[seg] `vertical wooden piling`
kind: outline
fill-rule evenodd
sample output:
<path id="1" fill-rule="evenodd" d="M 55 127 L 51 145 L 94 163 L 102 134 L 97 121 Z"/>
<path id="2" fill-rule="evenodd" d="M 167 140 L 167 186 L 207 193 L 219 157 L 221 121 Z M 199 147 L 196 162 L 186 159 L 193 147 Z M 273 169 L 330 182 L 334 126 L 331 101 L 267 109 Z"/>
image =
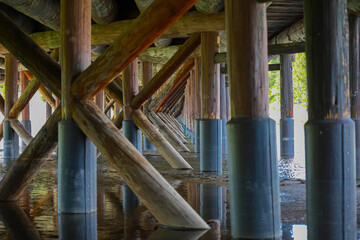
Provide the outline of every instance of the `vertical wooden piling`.
<path id="1" fill-rule="evenodd" d="M 357 179 L 360 179 L 360 93 L 360 32 L 360 17 L 350 13 L 348 16 L 349 20 L 349 71 L 350 87 L 351 109 L 351 117 L 355 123 L 356 150 L 356 175 Z"/>
<path id="2" fill-rule="evenodd" d="M 356 239 L 356 181 L 355 158 L 355 124 L 350 118 L 350 105 L 348 59 L 347 26 L 346 19 L 346 0 L 304 0 L 304 20 L 306 31 L 306 46 L 308 89 L 308 121 L 305 126 L 306 168 L 307 184 L 306 184 L 308 239 Z"/>
<path id="3" fill-rule="evenodd" d="M 73 100 L 73 97 L 70 91 L 74 79 L 86 69 L 91 63 L 91 0 L 81 0 L 77 1 L 67 0 L 61 0 L 61 27 L 60 31 L 61 45 L 60 51 L 61 67 L 61 99 L 62 121 L 59 122 L 59 135 L 58 188 L 59 194 L 58 198 L 59 212 L 64 213 L 86 213 L 96 211 L 96 148 L 77 126 L 73 120 L 70 110 L 70 106 Z"/>
<path id="4" fill-rule="evenodd" d="M 232 229 L 231 233 L 233 238 L 260 239 L 274 239 L 280 237 L 281 233 L 280 222 L 280 194 L 277 169 L 276 138 L 275 133 L 275 122 L 269 118 L 269 95 L 268 82 L 266 4 L 255 0 L 225 0 L 226 5 L 227 47 L 228 51 L 227 58 L 230 89 L 231 119 L 227 124 L 227 131 L 229 158 L 229 173 L 231 204 L 231 221 Z"/>
<path id="5" fill-rule="evenodd" d="M 31 130 L 30 111 L 30 107 L 29 103 L 28 103 L 21 113 L 22 119 L 21 123 L 22 123 L 27 131 L 31 134 Z M 23 94 L 25 90 L 29 83 L 29 80 L 23 71 L 21 71 L 20 74 L 20 86 L 21 94 Z M 25 149 L 26 145 L 23 140 L 21 143 L 21 151 L 23 151 Z"/>
<path id="6" fill-rule="evenodd" d="M 195 60 L 195 64 L 194 68 L 195 72 L 195 87 L 196 97 L 195 102 L 194 104 L 196 113 L 195 116 L 195 153 L 200 153 L 200 128 L 201 108 L 201 81 L 200 83 L 201 75 L 201 58 L 196 56 Z"/>
<path id="7" fill-rule="evenodd" d="M 292 55 L 286 54 L 288 55 L 280 55 L 280 86 L 281 108 L 280 131 L 280 153 L 281 157 L 286 158 L 292 158 L 294 155 L 294 130 L 293 107 L 293 83 L 292 76 Z"/>
<path id="8" fill-rule="evenodd" d="M 217 43 L 218 33 L 212 32 L 207 32 L 205 33 L 201 33 L 201 109 L 200 132 L 200 170 L 206 172 L 217 172 L 220 176 L 222 173 L 222 141 L 220 113 L 220 80 L 219 82 L 220 73 L 219 64 L 215 64 L 214 58 L 217 51 L 218 53 L 218 48 Z"/>
<path id="9" fill-rule="evenodd" d="M 4 147 L 3 157 L 6 159 L 6 165 L 9 166 L 13 160 L 19 156 L 19 137 L 11 127 L 11 123 L 9 121 L 9 116 L 10 110 L 15 103 L 18 97 L 18 82 L 17 84 L 18 76 L 18 64 L 17 60 L 14 56 L 9 53 L 5 54 L 5 100 L 4 115 L 5 119 L 3 123 Z"/>

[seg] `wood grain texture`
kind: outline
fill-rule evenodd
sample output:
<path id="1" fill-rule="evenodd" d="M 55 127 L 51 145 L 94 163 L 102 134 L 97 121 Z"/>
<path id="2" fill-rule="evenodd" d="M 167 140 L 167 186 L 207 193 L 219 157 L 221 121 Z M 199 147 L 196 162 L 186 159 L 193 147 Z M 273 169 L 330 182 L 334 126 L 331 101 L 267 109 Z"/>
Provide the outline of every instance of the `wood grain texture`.
<path id="1" fill-rule="evenodd" d="M 151 142 L 155 147 L 161 155 L 162 155 L 172 168 L 182 170 L 188 170 L 193 168 L 186 162 L 186 160 L 176 151 L 175 146 L 184 151 L 190 151 L 186 148 L 179 148 L 180 145 L 173 145 L 168 142 L 157 130 L 144 114 L 139 110 L 133 110 L 132 117 L 137 126 L 143 133 Z"/>
<path id="2" fill-rule="evenodd" d="M 63 119 L 71 119 L 70 104 L 72 100 L 71 89 L 73 83 L 76 77 L 82 73 L 91 63 L 91 1 L 83 0 L 74 1 L 70 0 L 61 0 L 61 25 L 60 29 L 61 49 L 60 47 L 61 55 L 60 63 L 61 67 L 61 97 L 62 115 Z"/>
<path id="3" fill-rule="evenodd" d="M 292 62 L 292 55 L 280 55 L 280 66 L 281 64 L 280 73 L 280 90 L 281 112 L 281 117 L 282 119 L 289 118 L 293 118 L 293 85 Z"/>
<path id="4" fill-rule="evenodd" d="M 178 151 L 183 152 L 190 152 L 190 151 L 185 145 L 180 138 L 176 137 L 178 136 L 174 134 L 171 129 L 169 129 L 165 123 L 153 112 L 149 112 L 148 115 L 149 119 L 156 125 L 163 134 L 165 139 Z"/>
<path id="5" fill-rule="evenodd" d="M 269 117 L 269 98 L 267 52 L 267 45 L 266 4 L 262 3 L 258 3 L 254 0 L 246 0 L 242 1 L 230 0 L 226 0 L 226 6 L 227 43 L 228 54 L 227 56 L 230 91 L 231 117 Z M 242 28 L 242 32 L 237 30 Z M 247 36 L 245 39 L 244 34 Z"/>
<path id="6" fill-rule="evenodd" d="M 29 103 L 32 98 L 35 94 L 39 88 L 41 83 L 40 82 L 39 80 L 35 78 L 28 84 L 24 90 L 21 95 L 16 102 L 12 107 L 9 112 L 9 118 L 17 118 L 19 114 Z M 25 120 L 30 120 L 29 116 L 28 119 L 22 119 Z"/>
<path id="7" fill-rule="evenodd" d="M 61 72 L 60 65 L 52 58 L 40 47 L 27 35 L 20 29 L 0 10 L 0 43 L 4 45 L 20 62 L 52 91 L 56 96 L 60 96 L 60 80 Z"/>
<path id="8" fill-rule="evenodd" d="M 350 118 L 349 74 L 348 67 L 348 45 L 346 42 L 347 28 L 346 26 L 345 1 L 341 0 L 331 2 L 324 0 L 311 1 L 305 0 L 304 2 L 305 12 L 304 21 L 306 28 L 306 45 L 307 67 L 308 91 L 308 112 L 309 120 L 316 119 L 324 120 Z"/>
<path id="9" fill-rule="evenodd" d="M 205 33 L 201 33 L 201 98 L 201 119 L 220 119 L 220 80 L 219 82 L 220 73 L 219 64 L 215 64 L 214 59 L 215 55 L 218 51 L 217 41 L 218 33 L 214 32 L 209 32 Z M 189 100 L 190 102 L 189 107 L 192 106 L 191 99 L 191 87 L 189 90 Z M 189 113 L 191 116 L 191 109 L 189 109 Z"/>
<path id="10" fill-rule="evenodd" d="M 152 63 L 146 61 L 142 61 L 142 86 L 144 87 L 149 83 L 153 76 L 153 74 Z M 143 112 L 146 116 L 149 110 L 149 106 L 150 104 L 148 100 L 144 105 L 143 108 Z"/>
<path id="11" fill-rule="evenodd" d="M 132 99 L 137 95 L 139 91 L 138 84 L 138 63 L 136 58 L 135 60 L 128 65 L 123 72 L 122 75 L 123 76 L 122 81 L 123 87 L 122 85 L 123 93 L 123 104 L 124 120 L 131 120 L 131 115 L 132 110 L 131 105 Z"/>
<path id="12" fill-rule="evenodd" d="M 23 71 L 21 71 L 20 74 L 20 89 L 21 95 L 23 94 L 25 90 L 29 83 L 29 80 Z M 25 120 L 30 120 L 30 107 L 27 103 L 21 112 L 23 122 Z M 38 86 L 40 86 L 39 84 Z"/>
<path id="13" fill-rule="evenodd" d="M 360 118 L 360 17 L 355 15 L 349 14 L 349 74 L 350 86 L 351 108 L 351 118 Z"/>
<path id="14" fill-rule="evenodd" d="M 17 59 L 11 54 L 9 53 L 5 55 L 5 102 L 4 115 L 5 119 L 9 117 L 9 113 L 11 108 L 15 103 L 18 97 L 18 63 Z"/>
<path id="15" fill-rule="evenodd" d="M 118 2 L 114 0 L 92 0 L 91 3 L 91 16 L 94 21 L 99 24 L 108 24 L 114 21 L 118 13 Z"/>
<path id="16" fill-rule="evenodd" d="M 120 174 L 124 179 L 128 185 L 161 224 L 174 227 L 194 229 L 208 229 L 208 226 L 190 206 L 152 166 L 136 149 L 120 132 L 105 115 L 101 113 L 97 107 L 91 102 L 83 100 L 73 102 L 72 111 L 75 120 L 83 131 L 92 141 L 112 165 Z"/>
<path id="17" fill-rule="evenodd" d="M 129 25 L 126 31 L 122 34 L 90 65 L 75 81 L 72 86 L 72 94 L 78 98 L 87 98 L 92 96 L 102 89 L 122 71 L 129 64 L 160 36 L 171 25 L 175 22 L 190 8 L 195 4 L 196 0 L 176 1 L 162 0 L 158 0 L 151 5 L 148 9 Z M 142 106 L 138 106 L 132 109 L 137 109 Z M 161 18 L 157 18 L 153 16 L 161 16 Z"/>
<path id="18" fill-rule="evenodd" d="M 31 135 L 23 125 L 21 122 L 16 119 L 11 119 L 10 122 L 11 122 L 11 126 L 14 130 L 20 137 L 26 145 L 30 145 L 29 144 L 33 139 L 33 137 Z"/>
<path id="19" fill-rule="evenodd" d="M 58 108 L 45 124 L 11 167 L 0 182 L 0 201 L 16 201 L 28 185 L 36 175 L 48 156 L 56 149 L 58 137 L 58 122 L 61 118 L 61 110 Z"/>

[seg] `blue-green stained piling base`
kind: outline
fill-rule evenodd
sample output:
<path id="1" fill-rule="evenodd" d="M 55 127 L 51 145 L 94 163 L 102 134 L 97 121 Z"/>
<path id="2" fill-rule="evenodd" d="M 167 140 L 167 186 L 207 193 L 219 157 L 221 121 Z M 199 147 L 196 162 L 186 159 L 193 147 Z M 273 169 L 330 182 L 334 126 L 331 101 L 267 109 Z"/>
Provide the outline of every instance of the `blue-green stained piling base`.
<path id="1" fill-rule="evenodd" d="M 222 151 L 223 153 L 227 153 L 228 152 L 227 145 L 226 129 L 226 127 L 227 119 L 222 119 Z"/>
<path id="2" fill-rule="evenodd" d="M 200 171 L 205 172 L 215 172 L 219 175 L 222 175 L 222 121 L 219 119 L 200 119 Z"/>
<path id="3" fill-rule="evenodd" d="M 125 184 L 122 187 L 123 208 L 123 212 L 126 213 L 130 213 L 134 211 L 134 210 L 138 205 L 139 200 L 138 198 L 129 187 Z"/>
<path id="4" fill-rule="evenodd" d="M 96 211 L 97 209 L 96 197 L 97 193 L 96 160 L 96 148 L 93 144 L 83 133 L 78 127 L 74 121 L 70 119 L 71 120 L 61 120 L 58 125 L 59 127 L 58 163 L 58 209 L 59 213 L 87 213 Z"/>
<path id="5" fill-rule="evenodd" d="M 96 212 L 88 214 L 59 214 L 58 220 L 59 228 L 59 239 L 67 240 L 71 239 L 86 240 L 97 240 L 97 216 Z"/>
<path id="6" fill-rule="evenodd" d="M 141 131 L 138 129 L 133 120 L 124 120 L 122 124 L 123 133 L 126 138 L 131 142 L 140 153 L 142 153 L 142 152 Z"/>
<path id="7" fill-rule="evenodd" d="M 200 119 L 196 119 L 195 122 L 195 153 L 200 153 Z"/>
<path id="8" fill-rule="evenodd" d="M 275 121 L 269 118 L 233 118 L 227 124 L 228 152 L 229 164 L 231 227 L 231 233 L 233 238 L 242 239 L 278 239 L 281 235 L 280 220 L 280 196 L 278 170 L 276 148 L 276 140 Z"/>
<path id="9" fill-rule="evenodd" d="M 141 132 L 137 127 L 134 122 L 133 120 L 124 120 L 122 125 L 123 127 L 122 128 L 124 132 L 124 136 L 129 140 L 140 153 L 142 153 Z M 129 187 L 124 182 L 123 189 L 123 206 L 124 210 L 125 210 L 135 204 L 137 205 L 138 199 L 137 197 Z"/>
<path id="10" fill-rule="evenodd" d="M 280 119 L 280 153 L 282 158 L 293 158 L 294 156 L 294 119 L 290 118 L 286 118 L 284 119 Z"/>
<path id="11" fill-rule="evenodd" d="M 20 122 L 22 123 L 22 124 L 29 133 L 31 134 L 31 121 L 29 120 L 24 120 Z M 21 140 L 21 144 L 20 148 L 21 152 L 28 146 L 22 141 Z"/>
<path id="12" fill-rule="evenodd" d="M 321 120 L 317 121 L 313 120 L 307 122 L 305 126 L 306 158 L 307 198 L 306 202 L 308 231 L 308 239 L 347 240 L 356 239 L 356 191 L 355 144 L 355 123 L 350 119 L 342 120 Z"/>
<path id="13" fill-rule="evenodd" d="M 9 120 L 5 120 L 3 123 L 3 158 L 12 162 L 14 159 L 18 158 L 19 154 L 19 138 L 15 131 L 12 129 L 11 124 Z"/>
<path id="14" fill-rule="evenodd" d="M 191 132 L 191 143 L 194 144 L 195 144 L 196 140 L 196 132 L 195 131 L 197 130 L 193 129 L 195 130 Z"/>
<path id="15" fill-rule="evenodd" d="M 144 150 L 156 150 L 155 146 L 145 137 L 147 136 L 143 136 Z"/>
<path id="16" fill-rule="evenodd" d="M 356 165 L 356 179 L 359 180 L 360 180 L 360 118 L 355 118 L 351 119 L 355 122 L 355 151 L 356 161 L 355 159 Z"/>
<path id="17" fill-rule="evenodd" d="M 200 187 L 200 214 L 201 216 L 205 221 L 214 220 L 216 219 L 222 221 L 223 217 L 223 187 L 210 184 L 201 184 Z"/>

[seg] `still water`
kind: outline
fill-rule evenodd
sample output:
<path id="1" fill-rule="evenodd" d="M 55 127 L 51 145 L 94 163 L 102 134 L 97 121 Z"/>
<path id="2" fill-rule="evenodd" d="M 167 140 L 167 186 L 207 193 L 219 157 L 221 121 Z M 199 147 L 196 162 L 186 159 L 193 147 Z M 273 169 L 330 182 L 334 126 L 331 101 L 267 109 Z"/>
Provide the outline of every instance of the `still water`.
<path id="1" fill-rule="evenodd" d="M 98 165 L 97 212 L 93 214 L 77 215 L 57 215 L 57 181 L 56 160 L 48 161 L 22 196 L 18 202 L 0 203 L 0 239 L 176 239 L 230 239 L 230 220 L 228 182 L 225 162 L 225 172 L 223 177 L 199 174 L 198 169 L 198 156 L 192 154 L 185 157 L 196 170 L 181 172 L 169 169 L 168 165 L 156 154 L 145 155 L 170 183 L 209 224 L 211 228 L 208 232 L 186 231 L 178 231 L 164 228 L 158 225 L 156 220 L 146 208 L 123 183 L 121 179 L 112 167 L 108 165 L 104 159 L 100 159 Z M 283 211 L 283 239 L 289 239 L 302 240 L 307 238 L 307 231 L 304 218 L 304 184 L 300 181 L 295 182 L 283 182 L 281 195 Z M 299 212 L 293 214 L 293 207 L 298 205 Z M 0 167 L 1 172 L 3 177 L 5 170 Z M 288 216 L 296 215 L 293 220 Z M 298 195 L 295 199 L 292 194 Z"/>

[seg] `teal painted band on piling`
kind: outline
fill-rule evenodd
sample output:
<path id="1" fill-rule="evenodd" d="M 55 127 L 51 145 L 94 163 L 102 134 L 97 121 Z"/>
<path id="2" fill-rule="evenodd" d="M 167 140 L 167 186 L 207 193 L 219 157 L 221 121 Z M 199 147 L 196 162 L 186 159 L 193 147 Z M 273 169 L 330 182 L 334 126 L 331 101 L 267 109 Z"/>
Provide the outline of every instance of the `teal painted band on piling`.
<path id="1" fill-rule="evenodd" d="M 142 153 L 142 152 L 141 131 L 139 130 L 133 120 L 124 120 L 122 124 L 123 128 L 122 126 L 124 136 L 131 142 L 140 153 Z"/>
<path id="2" fill-rule="evenodd" d="M 307 198 L 306 203 L 307 214 L 308 236 L 309 239 L 327 239 L 331 240 L 340 239 L 344 240 L 356 239 L 357 224 L 356 219 L 356 174 L 355 151 L 355 123 L 350 119 L 342 120 L 311 120 L 306 123 L 305 128 L 306 158 L 306 173 L 307 183 L 306 194 Z"/>
<path id="3" fill-rule="evenodd" d="M 31 134 L 31 120 L 25 120 L 21 121 L 22 124 L 29 133 Z M 21 140 L 21 144 L 20 148 L 21 152 L 28 146 L 22 141 Z"/>
<path id="4" fill-rule="evenodd" d="M 195 122 L 195 153 L 200 153 L 200 119 L 196 119 Z"/>
<path id="5" fill-rule="evenodd" d="M 233 238 L 244 239 L 275 239 L 280 238 L 281 234 L 280 221 L 280 194 L 278 168 L 278 164 L 276 150 L 276 140 L 275 121 L 269 118 L 233 118 L 227 123 L 227 127 L 229 170 L 230 192 L 231 228 L 231 233 Z"/>
<path id="6" fill-rule="evenodd" d="M 18 158 L 19 154 L 19 138 L 15 131 L 13 130 L 11 126 L 11 122 L 9 120 L 5 120 L 3 123 L 3 157 L 7 163 L 5 164 L 9 166 L 14 160 Z M 9 161 L 9 162 L 6 161 L 10 160 Z"/>
<path id="7" fill-rule="evenodd" d="M 97 209 L 97 204 L 96 200 L 97 190 L 96 163 L 96 147 L 84 134 L 72 119 L 68 120 L 62 120 L 58 123 L 59 129 L 58 162 L 58 209 L 59 213 L 86 213 L 95 212 Z"/>
<path id="8" fill-rule="evenodd" d="M 284 119 L 280 119 L 280 153 L 281 157 L 286 158 L 293 158 L 294 156 L 294 119 L 290 118 L 286 118 Z"/>
<path id="9" fill-rule="evenodd" d="M 97 212 L 86 214 L 59 214 L 58 218 L 59 232 L 59 239 L 62 240 L 74 239 L 93 240 L 97 240 Z"/>

